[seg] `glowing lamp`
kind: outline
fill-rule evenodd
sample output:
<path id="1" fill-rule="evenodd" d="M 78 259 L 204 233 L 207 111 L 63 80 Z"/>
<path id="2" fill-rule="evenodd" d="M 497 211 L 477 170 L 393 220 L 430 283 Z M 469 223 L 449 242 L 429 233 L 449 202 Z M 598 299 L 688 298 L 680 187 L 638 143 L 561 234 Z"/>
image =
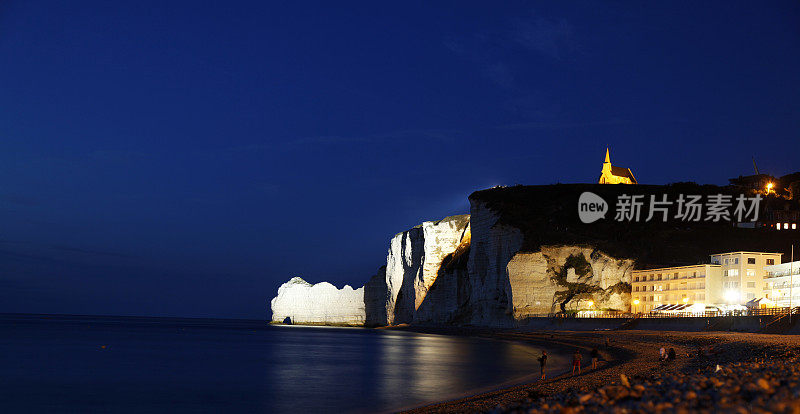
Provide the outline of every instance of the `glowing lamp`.
<path id="1" fill-rule="evenodd" d="M 737 291 L 729 290 L 724 293 L 724 297 L 726 301 L 730 302 L 734 302 L 738 301 L 739 297 L 739 293 Z"/>
<path id="2" fill-rule="evenodd" d="M 685 297 L 681 300 L 685 303 L 688 303 L 689 299 L 688 297 Z"/>
<path id="3" fill-rule="evenodd" d="M 772 190 L 773 186 L 773 183 L 768 183 L 767 185 L 767 189 L 768 191 Z"/>
<path id="4" fill-rule="evenodd" d="M 634 305 L 637 305 L 641 302 L 637 299 L 635 299 L 633 302 Z"/>
<path id="5" fill-rule="evenodd" d="M 592 302 L 594 301 L 588 301 L 587 303 L 588 307 L 592 307 L 594 303 Z"/>

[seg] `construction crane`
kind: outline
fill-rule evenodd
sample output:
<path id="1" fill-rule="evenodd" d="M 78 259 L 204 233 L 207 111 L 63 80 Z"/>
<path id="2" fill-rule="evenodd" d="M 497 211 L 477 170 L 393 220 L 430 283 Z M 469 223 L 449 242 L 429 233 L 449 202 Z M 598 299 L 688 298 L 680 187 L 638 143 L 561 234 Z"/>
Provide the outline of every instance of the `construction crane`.
<path id="1" fill-rule="evenodd" d="M 752 160 L 755 172 L 756 175 L 760 175 L 759 171 L 756 164 L 754 157 L 752 157 Z"/>

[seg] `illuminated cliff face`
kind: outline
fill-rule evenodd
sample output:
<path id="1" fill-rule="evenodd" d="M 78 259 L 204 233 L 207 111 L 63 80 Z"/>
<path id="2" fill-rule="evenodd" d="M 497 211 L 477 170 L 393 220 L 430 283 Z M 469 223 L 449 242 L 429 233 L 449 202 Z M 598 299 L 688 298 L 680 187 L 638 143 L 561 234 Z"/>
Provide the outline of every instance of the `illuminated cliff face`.
<path id="1" fill-rule="evenodd" d="M 460 246 L 462 255 L 468 254 L 470 234 L 469 215 L 447 217 L 438 221 L 430 221 L 398 234 L 391 239 L 385 265 L 361 288 L 355 290 L 348 286 L 338 289 L 326 282 L 312 285 L 297 277 L 282 285 L 278 291 L 278 296 L 271 300 L 272 321 L 277 323 L 288 322 L 302 324 L 339 324 L 377 326 L 414 322 L 417 318 L 418 309 L 426 302 L 429 291 L 445 272 L 441 265 L 446 257 L 451 257 Z M 446 308 L 452 311 L 456 309 L 456 303 Z M 432 303 L 424 309 L 431 309 Z"/>
<path id="2" fill-rule="evenodd" d="M 278 323 L 333 325 L 347 325 L 360 326 L 364 324 L 366 317 L 365 313 L 364 288 L 354 289 L 346 284 L 341 290 L 326 281 L 312 285 L 299 277 L 295 277 L 280 286 L 277 296 L 271 300 L 272 321 Z"/>
<path id="3" fill-rule="evenodd" d="M 570 310 L 613 310 L 626 311 L 630 310 L 630 295 L 629 288 L 634 261 L 629 259 L 616 259 L 589 246 L 543 246 L 539 252 L 529 253 L 517 253 L 508 264 L 509 281 L 511 286 L 513 310 L 515 319 L 523 318 L 529 315 L 538 315 Z"/>
<path id="4" fill-rule="evenodd" d="M 434 222 L 430 221 L 407 231 L 398 234 L 391 240 L 387 258 L 385 281 L 387 289 L 386 312 L 386 324 L 408 323 L 414 321 L 417 311 L 425 300 L 429 290 L 436 281 L 440 273 L 440 267 L 444 258 L 455 251 L 465 237 L 469 238 L 469 215 L 448 217 Z"/>
<path id="5" fill-rule="evenodd" d="M 468 260 L 460 265 L 452 265 L 455 255 L 445 265 L 418 310 L 413 322 L 424 324 L 466 324 L 482 326 L 513 326 L 520 320 L 532 314 L 547 314 L 563 310 L 592 309 L 607 309 L 628 310 L 630 305 L 629 283 L 633 260 L 614 258 L 589 246 L 572 245 L 542 246 L 535 252 L 519 251 L 524 243 L 522 232 L 517 228 L 499 222 L 497 213 L 478 200 L 471 200 L 470 231 L 471 240 L 468 245 Z"/>
<path id="6" fill-rule="evenodd" d="M 498 222 L 498 215 L 481 202 L 473 199 L 471 215 L 455 216 L 425 223 L 396 235 L 391 239 L 385 266 L 361 288 L 355 290 L 347 286 L 340 290 L 327 283 L 309 284 L 299 278 L 294 278 L 280 287 L 278 297 L 272 300 L 273 322 L 282 322 L 288 316 L 292 323 L 311 324 L 344 324 L 378 326 L 404 323 L 427 324 L 465 324 L 481 326 L 511 326 L 528 315 L 587 308 L 590 300 L 594 309 L 628 310 L 630 295 L 624 288 L 630 280 L 631 260 L 618 260 L 588 246 L 542 246 L 538 252 L 520 252 L 524 237 L 519 229 Z"/>

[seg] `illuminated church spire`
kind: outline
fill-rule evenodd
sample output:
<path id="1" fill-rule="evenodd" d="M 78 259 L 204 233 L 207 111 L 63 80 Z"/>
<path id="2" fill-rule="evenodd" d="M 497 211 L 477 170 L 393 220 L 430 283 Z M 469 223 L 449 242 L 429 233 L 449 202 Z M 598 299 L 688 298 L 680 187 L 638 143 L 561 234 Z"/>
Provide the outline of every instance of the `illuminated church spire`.
<path id="1" fill-rule="evenodd" d="M 605 158 L 598 183 L 603 184 L 638 184 L 630 169 L 622 167 L 612 166 L 610 159 L 610 152 L 607 146 L 606 151 Z"/>

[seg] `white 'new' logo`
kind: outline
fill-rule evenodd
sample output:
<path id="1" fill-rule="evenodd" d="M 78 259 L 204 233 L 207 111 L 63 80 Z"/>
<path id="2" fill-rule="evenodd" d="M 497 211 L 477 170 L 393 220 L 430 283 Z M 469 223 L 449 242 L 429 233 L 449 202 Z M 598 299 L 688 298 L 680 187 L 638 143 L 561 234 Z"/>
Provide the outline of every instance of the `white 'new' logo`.
<path id="1" fill-rule="evenodd" d="M 597 195 L 591 192 L 585 192 L 580 195 L 578 203 L 578 212 L 580 220 L 584 223 L 592 223 L 602 218 L 604 218 L 608 210 L 608 205 L 604 199 Z"/>

